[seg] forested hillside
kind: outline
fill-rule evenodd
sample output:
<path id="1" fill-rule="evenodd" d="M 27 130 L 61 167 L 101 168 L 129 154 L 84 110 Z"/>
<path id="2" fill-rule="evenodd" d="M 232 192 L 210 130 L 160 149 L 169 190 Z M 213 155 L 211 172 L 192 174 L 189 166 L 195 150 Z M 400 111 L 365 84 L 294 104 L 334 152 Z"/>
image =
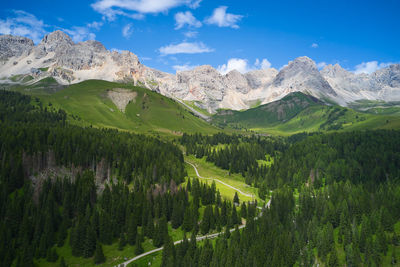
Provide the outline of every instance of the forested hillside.
<path id="1" fill-rule="evenodd" d="M 61 248 L 66 248 L 73 257 L 92 258 L 92 263 L 103 263 L 107 255 L 102 251 L 102 246 L 118 243 L 118 249 L 123 250 L 125 246 L 135 246 L 135 254 L 143 253 L 142 244 L 145 238 L 151 240 L 155 248 L 161 246 L 169 239 L 168 224 L 174 229 L 181 227 L 183 231 L 204 234 L 226 226 L 231 227 L 242 222 L 240 217 L 255 216 L 256 210 L 254 205 L 242 205 L 243 213 L 237 212 L 235 206 L 229 201 L 222 199 L 214 184 L 210 186 L 196 180 L 188 181 L 186 186 L 180 186 L 186 174 L 183 164 L 183 153 L 173 144 L 150 137 L 109 130 L 72 126 L 66 123 L 66 115 L 64 111 L 44 106 L 36 99 L 13 92 L 0 91 L 0 238 L 0 266 L 30 266 L 52 262 L 69 263 L 62 257 L 62 262 L 57 252 Z M 205 206 L 204 215 L 198 211 Z"/>
<path id="2" fill-rule="evenodd" d="M 237 230 L 231 235 L 222 236 L 216 241 L 214 246 L 209 242 L 195 248 L 183 244 L 176 247 L 176 256 L 172 259 L 177 266 L 184 266 L 189 262 L 195 262 L 194 266 L 310 266 L 321 263 L 325 266 L 378 266 L 397 265 L 400 242 L 400 131 L 379 130 L 356 132 L 324 134 L 317 133 L 313 134 L 302 133 L 284 139 L 265 137 L 226 136 L 221 134 L 211 136 L 191 135 L 183 135 L 182 142 L 186 147 L 186 153 L 202 157 L 231 172 L 242 172 L 249 181 L 255 181 L 259 189 L 260 198 L 264 198 L 273 191 L 270 209 L 266 209 L 258 220 L 251 222 L 241 231 Z M 268 155 L 269 162 L 264 161 L 259 161 Z"/>

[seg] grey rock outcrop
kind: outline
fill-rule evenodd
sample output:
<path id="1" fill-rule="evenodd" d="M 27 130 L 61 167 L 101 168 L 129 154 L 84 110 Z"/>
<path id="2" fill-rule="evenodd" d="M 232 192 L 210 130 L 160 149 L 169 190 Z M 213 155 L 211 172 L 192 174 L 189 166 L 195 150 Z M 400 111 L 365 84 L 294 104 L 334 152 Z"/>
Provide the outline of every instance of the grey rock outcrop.
<path id="1" fill-rule="evenodd" d="M 49 54 L 47 53 L 53 52 L 57 54 L 61 54 L 72 46 L 74 45 L 74 43 L 70 37 L 66 34 L 63 32 L 59 30 L 56 31 L 51 33 L 45 36 L 44 37 L 40 43 L 36 46 L 34 50 L 34 54 L 36 59 L 40 59 Z"/>
<path id="2" fill-rule="evenodd" d="M 0 38 L 0 61 L 7 61 L 9 58 L 14 57 L 19 57 L 25 54 L 25 55 L 29 54 L 32 49 L 34 46 L 34 44 L 32 40 L 28 38 L 24 37 L 8 35 L 1 35 Z"/>
<path id="3" fill-rule="evenodd" d="M 314 61 L 307 57 L 299 57 L 292 61 L 286 66 L 281 70 L 275 78 L 272 84 L 275 88 L 280 88 L 290 93 L 291 92 L 299 91 L 304 92 L 311 92 L 312 94 L 316 94 L 320 92 L 323 94 L 336 95 L 335 91 L 332 88 L 328 82 L 323 78 L 318 69 Z"/>

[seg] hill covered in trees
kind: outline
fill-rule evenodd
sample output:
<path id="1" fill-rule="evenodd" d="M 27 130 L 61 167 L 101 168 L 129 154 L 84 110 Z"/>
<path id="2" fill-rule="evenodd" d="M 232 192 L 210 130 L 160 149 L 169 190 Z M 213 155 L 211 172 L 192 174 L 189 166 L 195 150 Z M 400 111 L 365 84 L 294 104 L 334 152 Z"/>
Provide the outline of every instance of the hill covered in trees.
<path id="1" fill-rule="evenodd" d="M 370 131 L 323 134 L 299 134 L 286 138 L 230 136 L 221 133 L 212 136 L 184 135 L 181 142 L 186 146 L 186 152 L 206 159 L 231 172 L 242 172 L 260 187 L 259 193 L 261 198 L 272 196 L 270 209 L 266 209 L 258 220 L 248 222 L 245 228 L 230 235 L 221 236 L 213 245 L 209 242 L 195 247 L 182 244 L 175 247 L 176 254 L 168 260 L 179 266 L 184 266 L 189 262 L 194 262 L 193 266 L 224 266 L 228 265 L 249 266 L 311 266 L 317 264 L 328 266 L 378 266 L 397 265 L 400 246 L 400 172 L 400 131 Z M 269 165 L 256 164 L 267 155 L 272 158 Z"/>
<path id="2" fill-rule="evenodd" d="M 162 246 L 168 238 L 168 223 L 173 229 L 180 228 L 187 232 L 204 233 L 241 223 L 240 215 L 254 217 L 256 212 L 255 205 L 242 205 L 242 212 L 236 212 L 236 206 L 229 201 L 222 199 L 214 184 L 210 186 L 196 180 L 188 181 L 186 186 L 180 186 L 186 175 L 182 154 L 178 147 L 168 142 L 142 135 L 138 135 L 106 129 L 84 128 L 68 124 L 66 112 L 42 104 L 38 99 L 12 92 L 0 91 L 0 220 L 0 250 L 1 266 L 31 266 L 41 261 L 52 262 L 60 261 L 57 248 L 68 247 L 74 257 L 92 258 L 96 264 L 106 261 L 102 246 L 118 242 L 121 250 L 127 245 L 135 246 L 135 252 L 139 254 L 143 252 L 142 243 L 145 238 L 152 240 L 152 244 L 157 247 Z M 204 215 L 198 211 L 205 206 Z"/>

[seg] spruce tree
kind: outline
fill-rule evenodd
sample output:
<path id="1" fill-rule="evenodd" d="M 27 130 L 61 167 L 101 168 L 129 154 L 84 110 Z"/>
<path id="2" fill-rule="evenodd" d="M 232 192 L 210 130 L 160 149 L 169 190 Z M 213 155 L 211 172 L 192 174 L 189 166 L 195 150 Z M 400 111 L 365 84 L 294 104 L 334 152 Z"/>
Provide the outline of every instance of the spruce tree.
<path id="1" fill-rule="evenodd" d="M 191 231 L 193 226 L 193 218 L 191 214 L 191 209 L 189 205 L 188 205 L 185 210 L 184 218 L 183 221 L 182 225 L 182 229 L 187 232 Z"/>
<path id="2" fill-rule="evenodd" d="M 175 199 L 173 206 L 173 209 L 171 219 L 171 224 L 174 229 L 177 229 L 181 224 L 181 206 L 177 199 L 176 201 Z"/>
<path id="3" fill-rule="evenodd" d="M 142 254 L 144 251 L 143 247 L 142 246 L 142 241 L 141 234 L 138 233 L 136 237 L 136 243 L 135 250 L 135 254 L 138 255 Z"/>
<path id="4" fill-rule="evenodd" d="M 133 212 L 130 216 L 128 227 L 127 237 L 127 241 L 130 245 L 134 245 L 136 240 L 137 231 L 137 227 Z"/>
<path id="5" fill-rule="evenodd" d="M 242 218 L 247 218 L 247 210 L 246 203 L 243 201 L 240 208 L 240 213 Z"/>
<path id="6" fill-rule="evenodd" d="M 172 239 L 168 234 L 165 239 L 164 250 L 163 248 L 162 257 L 162 265 L 160 266 L 164 267 L 175 266 L 174 262 L 175 260 L 175 248 Z"/>
<path id="7" fill-rule="evenodd" d="M 104 263 L 106 259 L 103 252 L 102 246 L 98 241 L 96 244 L 96 248 L 94 256 L 94 262 L 95 264 L 99 264 Z"/>
<path id="8" fill-rule="evenodd" d="M 239 198 L 237 193 L 236 191 L 233 199 L 233 203 L 238 205 L 239 203 Z"/>
<path id="9" fill-rule="evenodd" d="M 118 246 L 118 250 L 122 251 L 124 248 L 126 244 L 125 234 L 122 232 L 121 232 Z"/>

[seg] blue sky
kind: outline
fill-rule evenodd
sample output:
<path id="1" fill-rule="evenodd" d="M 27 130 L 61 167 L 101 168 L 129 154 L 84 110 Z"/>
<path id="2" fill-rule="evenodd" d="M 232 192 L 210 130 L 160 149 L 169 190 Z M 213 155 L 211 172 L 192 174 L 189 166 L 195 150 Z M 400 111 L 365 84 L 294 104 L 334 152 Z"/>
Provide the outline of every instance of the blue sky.
<path id="1" fill-rule="evenodd" d="M 46 33 L 59 29 L 64 30 L 76 41 L 95 39 L 103 43 L 107 49 L 129 50 L 136 54 L 145 65 L 165 71 L 173 73 L 177 70 L 187 69 L 198 65 L 209 64 L 218 69 L 223 73 L 235 68 L 243 72 L 253 69 L 272 67 L 279 69 L 290 61 L 299 56 L 310 56 L 321 68 L 325 65 L 338 63 L 348 70 L 368 73 L 392 63 L 400 63 L 400 0 L 364 1 L 319 0 L 315 1 L 266 1 L 256 0 L 234 1 L 190 0 L 131 0 L 53 1 L 46 0 L 36 1 L 20 0 L 3 2 L 0 14 L 0 34 L 24 35 L 31 38 L 37 43 Z"/>

